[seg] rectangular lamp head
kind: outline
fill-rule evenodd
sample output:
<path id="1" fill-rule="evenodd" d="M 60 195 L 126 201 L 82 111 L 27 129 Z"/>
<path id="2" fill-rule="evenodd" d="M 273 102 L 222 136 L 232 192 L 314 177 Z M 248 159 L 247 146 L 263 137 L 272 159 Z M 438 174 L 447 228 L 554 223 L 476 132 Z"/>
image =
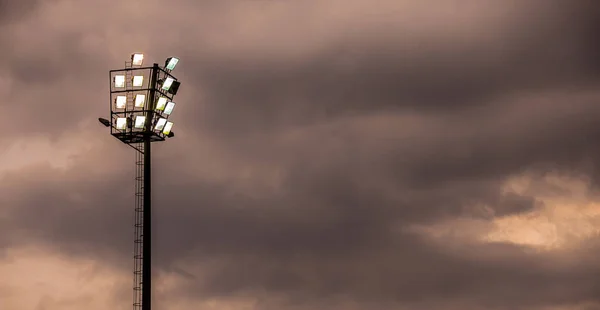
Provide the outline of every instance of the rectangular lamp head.
<path id="1" fill-rule="evenodd" d="M 161 111 L 163 111 L 165 108 L 167 104 L 168 100 L 166 97 L 160 97 L 157 102 L 156 109 L 156 110 Z"/>
<path id="2" fill-rule="evenodd" d="M 136 116 L 135 121 L 134 127 L 137 129 L 143 129 L 145 124 L 146 117 L 144 116 Z"/>
<path id="3" fill-rule="evenodd" d="M 143 76 L 134 76 L 133 79 L 133 86 L 135 87 L 139 87 L 143 86 Z"/>
<path id="4" fill-rule="evenodd" d="M 127 119 L 125 118 L 117 118 L 116 125 L 116 129 L 121 130 L 125 130 L 127 125 Z"/>
<path id="5" fill-rule="evenodd" d="M 164 129 L 166 122 L 167 124 L 167 119 L 163 118 L 160 118 L 155 126 L 155 130 L 157 131 L 161 131 Z"/>
<path id="6" fill-rule="evenodd" d="M 168 92 L 174 95 L 176 95 L 180 85 L 180 82 L 176 81 L 174 81 L 171 86 Z"/>
<path id="7" fill-rule="evenodd" d="M 166 115 L 170 115 L 172 113 L 175 106 L 175 103 L 173 102 L 168 102 L 165 108 L 164 112 Z"/>
<path id="8" fill-rule="evenodd" d="M 126 106 L 127 101 L 127 97 L 125 96 L 117 96 L 115 100 L 115 104 L 117 109 L 124 109 Z"/>
<path id="9" fill-rule="evenodd" d="M 168 91 L 175 80 L 173 78 L 169 77 L 167 77 L 164 81 L 161 88 L 162 88 L 162 90 Z"/>
<path id="10" fill-rule="evenodd" d="M 135 98 L 135 107 L 139 108 L 143 108 L 145 103 L 145 95 L 141 94 L 137 94 Z"/>
<path id="11" fill-rule="evenodd" d="M 141 66 L 143 62 L 144 56 L 142 53 L 134 53 L 132 56 L 132 65 L 139 66 Z"/>
<path id="12" fill-rule="evenodd" d="M 116 75 L 114 78 L 114 83 L 116 88 L 121 88 L 125 87 L 125 76 L 123 75 Z"/>
<path id="13" fill-rule="evenodd" d="M 179 59 L 175 57 L 171 57 L 166 60 L 166 64 L 165 67 L 166 69 L 171 71 L 174 70 L 174 69 L 177 64 L 179 60 Z"/>
<path id="14" fill-rule="evenodd" d="M 166 123 L 163 130 L 163 134 L 165 135 L 169 135 L 171 131 L 173 126 L 173 122 L 166 122 Z"/>

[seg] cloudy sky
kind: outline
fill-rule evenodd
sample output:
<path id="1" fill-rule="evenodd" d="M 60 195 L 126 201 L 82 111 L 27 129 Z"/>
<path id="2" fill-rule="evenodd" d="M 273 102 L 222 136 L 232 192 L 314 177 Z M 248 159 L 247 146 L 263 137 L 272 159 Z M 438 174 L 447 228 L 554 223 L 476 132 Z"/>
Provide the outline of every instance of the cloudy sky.
<path id="1" fill-rule="evenodd" d="M 600 122 L 600 7 L 592 1 L 576 0 L 143 0 L 0 0 L 0 131 L 0 302 L 1 310 L 131 309 L 135 152 L 115 139 L 96 120 L 109 115 L 108 70 L 122 67 L 131 52 L 144 51 L 147 60 L 162 63 L 167 56 L 182 58 L 174 73 L 182 82 L 173 118 L 177 137 L 154 147 L 155 308 L 167 310 L 481 310 L 600 310 Z"/>

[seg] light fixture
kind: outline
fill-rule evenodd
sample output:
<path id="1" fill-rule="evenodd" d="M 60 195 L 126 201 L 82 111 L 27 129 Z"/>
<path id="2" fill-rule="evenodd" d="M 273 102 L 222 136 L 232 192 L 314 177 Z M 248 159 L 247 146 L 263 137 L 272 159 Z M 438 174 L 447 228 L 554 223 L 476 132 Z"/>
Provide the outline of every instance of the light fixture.
<path id="1" fill-rule="evenodd" d="M 125 76 L 123 75 L 116 75 L 114 78 L 114 83 L 116 88 L 121 88 L 125 87 Z"/>
<path id="2" fill-rule="evenodd" d="M 145 95 L 141 94 L 137 94 L 135 98 L 135 107 L 139 108 L 143 108 L 144 107 L 145 99 Z"/>
<path id="3" fill-rule="evenodd" d="M 143 84 L 143 78 L 145 77 L 141 76 L 134 76 L 133 79 L 133 86 L 136 87 L 141 87 Z"/>
<path id="4" fill-rule="evenodd" d="M 166 97 L 160 97 L 157 102 L 156 109 L 156 110 L 161 111 L 163 111 L 164 110 L 168 100 Z"/>
<path id="5" fill-rule="evenodd" d="M 100 118 L 98 119 L 100 123 L 104 125 L 106 127 L 110 127 L 111 123 L 109 120 L 102 118 Z"/>
<path id="6" fill-rule="evenodd" d="M 161 131 L 163 130 L 166 123 L 167 123 L 167 119 L 163 118 L 160 118 L 157 122 L 155 126 L 155 130 L 157 131 Z"/>
<path id="7" fill-rule="evenodd" d="M 180 84 L 180 82 L 176 81 L 174 81 L 168 91 L 170 93 L 174 95 L 176 95 L 177 92 L 179 88 Z"/>
<path id="8" fill-rule="evenodd" d="M 135 125 L 133 126 L 137 129 L 143 129 L 145 124 L 146 117 L 144 116 L 136 116 L 135 121 Z"/>
<path id="9" fill-rule="evenodd" d="M 126 96 L 117 96 L 115 100 L 115 104 L 117 109 L 124 109 L 126 106 L 127 100 Z"/>
<path id="10" fill-rule="evenodd" d="M 116 125 L 116 129 L 121 130 L 125 130 L 127 125 L 127 119 L 125 118 L 117 118 Z"/>
<path id="11" fill-rule="evenodd" d="M 168 135 L 171 133 L 171 130 L 173 126 L 173 122 L 167 122 L 164 127 L 163 132 L 163 134 Z"/>
<path id="12" fill-rule="evenodd" d="M 168 77 L 163 81 L 161 89 L 164 90 L 168 91 L 172 85 L 175 80 L 173 78 L 169 77 Z"/>
<path id="13" fill-rule="evenodd" d="M 164 112 L 166 115 L 170 115 L 172 113 L 175 106 L 175 103 L 173 102 L 168 102 L 164 110 Z"/>
<path id="14" fill-rule="evenodd" d="M 144 56 L 142 53 L 134 53 L 132 56 L 132 65 L 139 66 L 141 66 L 143 62 Z"/>
<path id="15" fill-rule="evenodd" d="M 179 59 L 175 57 L 171 57 L 166 60 L 165 67 L 166 69 L 171 71 L 174 70 L 174 69 L 177 64 L 179 60 Z"/>

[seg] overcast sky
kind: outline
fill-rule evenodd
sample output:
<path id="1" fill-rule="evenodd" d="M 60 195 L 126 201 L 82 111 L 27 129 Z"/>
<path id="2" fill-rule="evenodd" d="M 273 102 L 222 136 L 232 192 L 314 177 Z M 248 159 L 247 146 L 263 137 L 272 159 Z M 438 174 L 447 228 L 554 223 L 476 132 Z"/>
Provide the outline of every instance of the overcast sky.
<path id="1" fill-rule="evenodd" d="M 0 310 L 131 310 L 135 152 L 112 137 L 96 120 L 109 114 L 109 70 L 121 68 L 132 52 L 145 52 L 147 63 L 162 62 L 171 55 L 182 58 L 174 73 L 182 82 L 173 116 L 176 137 L 154 147 L 155 309 L 175 310 L 600 310 L 600 42 L 600 6 L 593 1 L 575 0 L 127 0 L 0 0 L 0 235 Z"/>

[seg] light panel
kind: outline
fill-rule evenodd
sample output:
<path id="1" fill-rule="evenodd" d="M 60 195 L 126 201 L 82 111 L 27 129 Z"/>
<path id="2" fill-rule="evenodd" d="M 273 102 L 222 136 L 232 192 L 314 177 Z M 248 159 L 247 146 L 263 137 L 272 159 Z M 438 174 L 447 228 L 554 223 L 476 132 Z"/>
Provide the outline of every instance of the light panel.
<path id="1" fill-rule="evenodd" d="M 143 129 L 145 124 L 146 117 L 144 116 L 136 116 L 134 127 L 137 129 Z"/>
<path id="2" fill-rule="evenodd" d="M 125 96 L 117 96 L 115 100 L 115 104 L 117 109 L 124 109 L 126 106 L 127 101 L 127 97 Z"/>
<path id="3" fill-rule="evenodd" d="M 160 97 L 157 102 L 156 109 L 156 110 L 161 111 L 163 111 L 165 108 L 167 104 L 168 100 L 166 97 Z"/>
<path id="4" fill-rule="evenodd" d="M 168 102 L 165 108 L 164 112 L 166 115 L 170 115 L 172 113 L 175 106 L 175 103 L 173 102 Z"/>
<path id="5" fill-rule="evenodd" d="M 174 70 L 174 69 L 177 64 L 179 60 L 179 59 L 175 57 L 170 57 L 172 58 L 168 58 L 166 62 L 166 69 L 169 70 Z"/>
<path id="6" fill-rule="evenodd" d="M 164 90 L 168 91 L 172 84 L 173 84 L 174 80 L 173 78 L 169 77 L 167 77 L 164 81 L 162 86 L 162 90 Z"/>
<path id="7" fill-rule="evenodd" d="M 142 53 L 136 53 L 132 55 L 132 65 L 139 66 L 141 66 L 143 62 L 144 56 Z"/>
<path id="8" fill-rule="evenodd" d="M 167 124 L 167 119 L 163 118 L 160 118 L 157 122 L 156 126 L 155 124 L 155 129 L 156 131 L 160 131 L 164 129 L 166 122 Z"/>
<path id="9" fill-rule="evenodd" d="M 145 103 L 145 95 L 141 94 L 137 94 L 135 98 L 135 107 L 139 108 L 143 108 Z"/>
<path id="10" fill-rule="evenodd" d="M 127 125 L 127 119 L 125 118 L 117 118 L 116 124 L 116 128 L 119 130 L 125 130 Z"/>
<path id="11" fill-rule="evenodd" d="M 134 76 L 133 79 L 133 86 L 135 87 L 139 87 L 143 86 L 143 76 Z"/>
<path id="12" fill-rule="evenodd" d="M 164 127 L 163 132 L 163 134 L 168 135 L 169 135 L 171 131 L 173 126 L 173 122 L 167 122 Z"/>
<path id="13" fill-rule="evenodd" d="M 116 75 L 114 78 L 114 83 L 116 88 L 121 88 L 125 87 L 125 76 L 123 75 Z"/>

